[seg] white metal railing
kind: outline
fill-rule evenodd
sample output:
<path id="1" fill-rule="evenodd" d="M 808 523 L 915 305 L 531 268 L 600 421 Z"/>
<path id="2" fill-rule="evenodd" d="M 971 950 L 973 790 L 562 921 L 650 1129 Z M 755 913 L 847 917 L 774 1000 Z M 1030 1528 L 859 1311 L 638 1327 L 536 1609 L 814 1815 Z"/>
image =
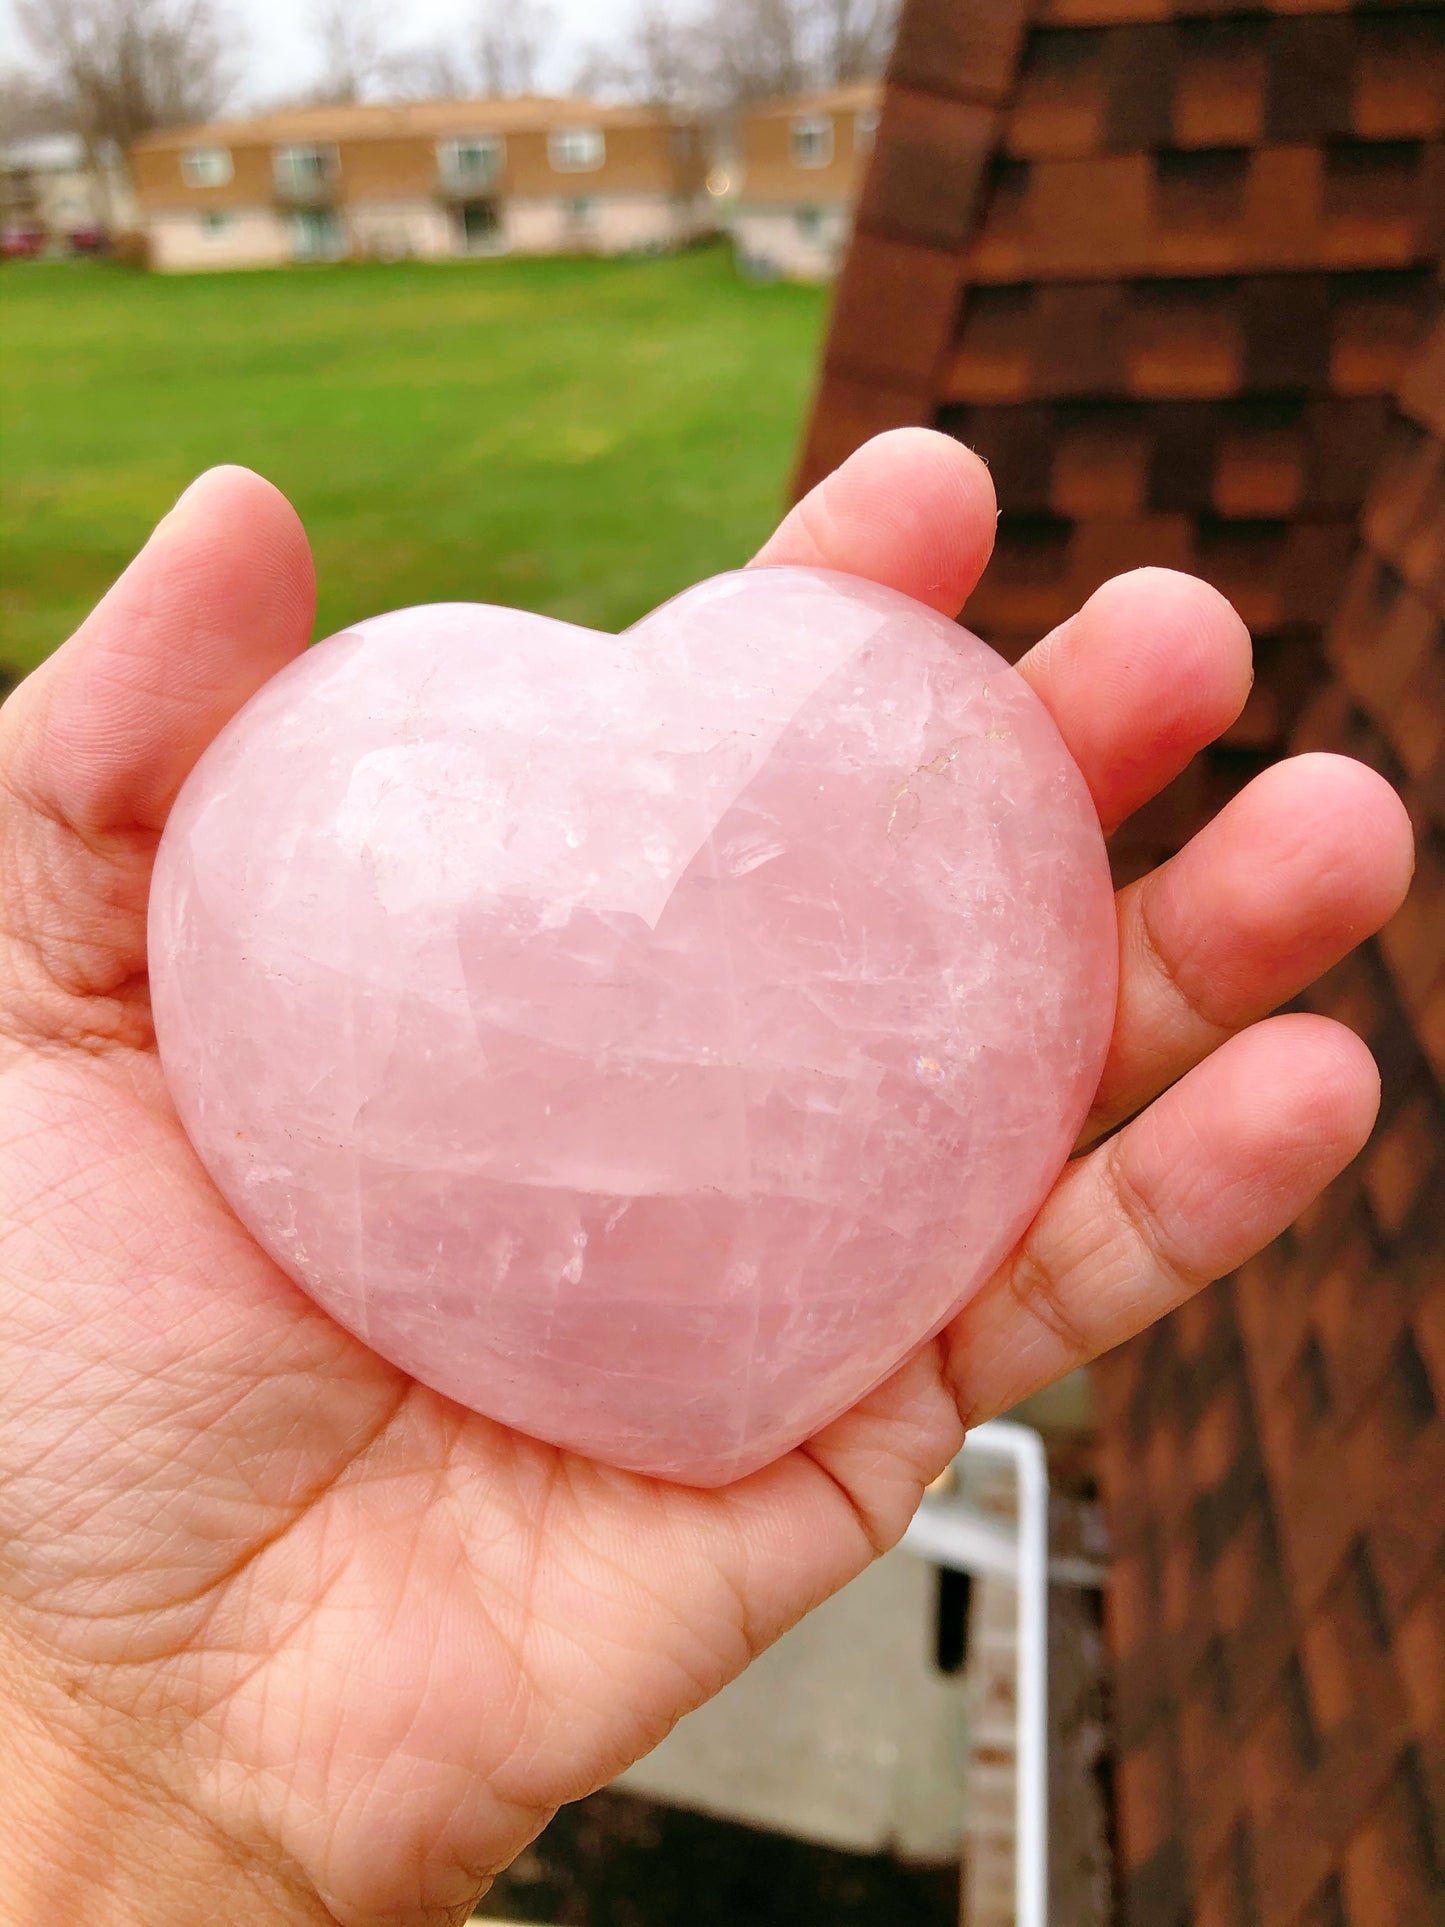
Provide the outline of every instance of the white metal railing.
<path id="1" fill-rule="evenodd" d="M 1017 1645 L 1015 1831 L 1015 1927 L 1048 1927 L 1048 1685 L 1049 1487 L 1043 1440 L 1034 1429 L 1010 1420 L 994 1420 L 977 1426 L 966 1438 L 957 1464 L 961 1470 L 969 1459 L 1007 1460 L 1014 1468 L 1018 1501 L 1016 1530 L 972 1506 L 954 1491 L 929 1491 L 903 1539 L 903 1547 L 934 1564 L 976 1575 L 992 1575 L 1014 1579 L 1018 1590 Z M 1057 1576 L 1089 1584 L 1095 1575 L 1060 1572 Z"/>
<path id="2" fill-rule="evenodd" d="M 1017 1495 L 1017 1527 L 973 1506 L 959 1490 L 930 1489 L 902 1540 L 903 1548 L 934 1565 L 975 1575 L 1007 1578 L 1017 1585 L 1015 1852 L 1015 1927 L 1048 1927 L 1048 1589 L 1051 1581 L 1084 1586 L 1102 1585 L 1104 1569 L 1084 1559 L 1049 1559 L 1049 1480 L 1043 1440 L 1035 1429 L 1012 1420 L 991 1420 L 968 1433 L 956 1464 L 955 1488 L 970 1461 L 1006 1462 L 1013 1468 Z"/>

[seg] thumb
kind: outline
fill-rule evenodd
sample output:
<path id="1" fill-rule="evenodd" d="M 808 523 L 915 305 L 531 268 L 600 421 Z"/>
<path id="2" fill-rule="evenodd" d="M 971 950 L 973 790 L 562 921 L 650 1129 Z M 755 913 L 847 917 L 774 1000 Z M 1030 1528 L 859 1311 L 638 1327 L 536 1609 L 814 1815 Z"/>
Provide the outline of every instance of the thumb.
<path id="1" fill-rule="evenodd" d="M 22 1011 L 46 1029 L 65 1019 L 55 1000 L 115 996 L 143 972 L 146 898 L 155 844 L 180 784 L 213 736 L 258 687 L 306 645 L 314 613 L 314 579 L 309 549 L 296 512 L 270 484 L 243 468 L 221 468 L 202 475 L 158 526 L 144 549 L 70 640 L 17 689 L 0 713 L 0 926 L 4 939 L 0 992 L 24 990 Z"/>

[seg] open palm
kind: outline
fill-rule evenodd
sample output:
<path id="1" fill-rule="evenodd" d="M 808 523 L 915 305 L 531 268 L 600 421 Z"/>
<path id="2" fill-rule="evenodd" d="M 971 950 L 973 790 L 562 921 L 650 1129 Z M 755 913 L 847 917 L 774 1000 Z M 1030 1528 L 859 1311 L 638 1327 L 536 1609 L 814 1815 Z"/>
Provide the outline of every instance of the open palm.
<path id="1" fill-rule="evenodd" d="M 1090 1133 L 1018 1252 L 951 1328 L 859 1407 L 784 1460 L 730 1488 L 702 1493 L 600 1468 L 469 1414 L 385 1364 L 308 1302 L 251 1241 L 210 1184 L 178 1127 L 154 1054 L 146 988 L 143 919 L 153 847 L 179 784 L 217 728 L 306 641 L 312 614 L 311 562 L 295 514 L 256 476 L 222 469 L 195 485 L 76 637 L 19 690 L 0 716 L 0 1729 L 0 1807 L 18 1855 L 0 1872 L 0 1919 L 84 1919 L 82 1874 L 104 1891 L 108 1925 L 339 1921 L 349 1927 L 458 1920 L 557 1806 L 603 1783 L 898 1535 L 965 1428 L 1136 1330 L 1275 1235 L 1361 1146 L 1375 1113 L 1375 1069 L 1353 1035 L 1321 1019 L 1264 1016 L 1388 916 L 1409 879 L 1409 828 L 1392 792 L 1357 764 L 1308 756 L 1265 773 L 1172 864 L 1120 894 L 1122 1000 Z M 1227 605 L 1201 584 L 1153 570 L 1110 583 L 1023 665 L 1086 774 L 1107 830 L 1146 799 L 1237 714 L 1249 690 L 1248 638 Z M 953 613 L 982 569 L 995 518 L 983 465 L 945 438 L 906 430 L 867 447 L 792 514 L 759 558 L 866 573 Z"/>

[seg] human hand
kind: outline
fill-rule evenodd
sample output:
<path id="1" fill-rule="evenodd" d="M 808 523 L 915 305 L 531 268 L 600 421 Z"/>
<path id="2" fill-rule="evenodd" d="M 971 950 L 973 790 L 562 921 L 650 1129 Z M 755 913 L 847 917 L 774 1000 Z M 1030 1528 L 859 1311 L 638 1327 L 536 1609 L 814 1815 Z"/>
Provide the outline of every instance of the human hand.
<path id="1" fill-rule="evenodd" d="M 212 1187 L 179 1128 L 155 1057 L 145 979 L 145 904 L 154 846 L 177 787 L 217 729 L 308 638 L 312 568 L 297 518 L 272 488 L 241 470 L 219 470 L 190 490 L 96 612 L 0 713 L 0 1068 L 7 1120 L 0 1163 L 0 1824 L 0 1920 L 170 1927 L 288 1922 L 397 1927 L 456 1921 L 558 1805 L 601 1785 L 898 1535 L 966 1428 L 1139 1329 L 1274 1237 L 1362 1146 L 1376 1110 L 1375 1067 L 1353 1034 L 1320 1018 L 1263 1018 L 1390 915 L 1408 883 L 1411 844 L 1403 807 L 1378 777 L 1338 757 L 1303 756 L 1260 775 L 1177 859 L 1120 894 L 1121 988 L 1117 1026 L 1087 1138 L 1015 1255 L 945 1332 L 857 1408 L 780 1462 L 722 1491 L 666 1487 L 513 1435 L 412 1382 L 330 1321 L 255 1246 Z M 1152 570 L 1112 582 L 1022 664 L 1080 764 L 1108 830 L 1146 800 L 1236 716 L 1250 685 L 1248 637 L 1226 603 L 1199 582 Z M 953 614 L 981 572 L 995 522 L 984 466 L 945 437 L 905 430 L 872 443 L 792 513 L 758 559 L 865 573 Z"/>

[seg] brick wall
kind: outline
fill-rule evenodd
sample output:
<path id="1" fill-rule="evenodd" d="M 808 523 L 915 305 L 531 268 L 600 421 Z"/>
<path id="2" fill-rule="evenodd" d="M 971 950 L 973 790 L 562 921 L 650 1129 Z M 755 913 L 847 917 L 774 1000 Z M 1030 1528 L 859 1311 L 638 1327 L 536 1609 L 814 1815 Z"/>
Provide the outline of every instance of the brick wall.
<path id="1" fill-rule="evenodd" d="M 1115 839 L 1121 881 L 1160 860 L 1268 760 L 1294 749 L 1340 748 L 1379 767 L 1406 796 L 1421 844 L 1416 885 L 1396 922 L 1304 1000 L 1358 1028 L 1381 1061 L 1385 1103 L 1373 1144 L 1306 1219 L 1255 1262 L 1098 1367 L 1105 1487 L 1117 1553 L 1108 1620 L 1116 1667 L 1121 1884 L 1129 1927 L 1441 1927 L 1445 1910 L 1445 326 L 1432 322 L 1445 223 L 1445 8 L 1291 0 L 1275 12 L 1226 0 L 909 0 L 799 474 L 806 484 L 881 427 L 927 421 L 961 436 L 989 459 L 1002 508 L 997 551 L 967 619 L 1013 656 L 1116 570 L 1152 561 L 1200 572 L 1233 599 L 1253 629 L 1260 675 L 1241 722 Z"/>

